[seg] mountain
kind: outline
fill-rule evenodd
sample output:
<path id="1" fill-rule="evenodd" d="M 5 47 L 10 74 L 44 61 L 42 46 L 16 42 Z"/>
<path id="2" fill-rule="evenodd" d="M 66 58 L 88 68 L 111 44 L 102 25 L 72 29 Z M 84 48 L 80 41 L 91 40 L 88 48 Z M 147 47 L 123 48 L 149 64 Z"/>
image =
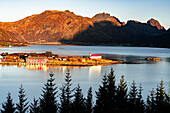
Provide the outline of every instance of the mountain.
<path id="1" fill-rule="evenodd" d="M 154 37 L 159 36 L 159 35 L 164 33 L 166 31 L 164 30 L 160 30 L 155 27 L 151 26 L 150 24 L 138 22 L 138 21 L 131 20 L 124 24 L 122 23 L 124 22 L 118 22 L 122 25 L 120 26 L 116 25 L 111 22 L 113 21 L 99 21 L 97 22 L 95 21 L 93 26 L 89 26 L 89 28 L 82 32 L 76 35 L 73 39 L 69 40 L 62 40 L 63 42 L 73 44 L 87 44 L 87 45 L 91 44 L 114 45 L 120 45 L 139 46 L 149 46 L 152 41 L 151 39 Z"/>
<path id="2" fill-rule="evenodd" d="M 14 37 L 18 37 L 18 36 L 8 31 L 6 31 L 0 28 L 0 42 L 20 42 Z"/>
<path id="3" fill-rule="evenodd" d="M 152 41 L 153 45 L 154 45 L 158 47 L 170 47 L 170 27 L 166 32 L 161 35 L 158 36 L 153 38 L 153 43 Z"/>
<path id="4" fill-rule="evenodd" d="M 153 19 L 148 20 L 147 23 L 142 23 L 138 21 L 134 20 L 130 20 L 125 25 L 125 22 L 121 22 L 118 18 L 107 13 L 101 13 L 97 14 L 91 18 L 81 16 L 73 13 L 68 10 L 64 11 L 51 10 L 47 10 L 39 14 L 29 16 L 25 18 L 15 22 L 0 22 L 0 30 L 8 34 L 4 36 L 12 37 L 9 39 L 24 42 L 32 43 L 32 42 L 36 43 L 59 42 L 66 44 L 91 44 L 95 45 L 99 44 L 106 45 L 121 45 L 144 46 L 148 46 L 152 43 L 153 37 L 156 37 L 162 34 L 166 31 L 160 24 L 157 20 Z M 8 38 L 4 38 L 7 40 Z"/>
<path id="5" fill-rule="evenodd" d="M 113 16 L 110 16 L 110 14 L 106 13 L 102 12 L 104 13 L 102 13 L 97 14 L 91 18 L 96 22 L 99 22 L 106 21 L 113 22 L 111 23 L 115 26 L 121 26 L 122 25 L 122 21 L 121 23 L 120 20 L 117 18 Z"/>
<path id="6" fill-rule="evenodd" d="M 22 38 L 18 39 L 22 41 L 33 42 L 51 42 L 58 41 L 61 39 L 71 39 L 75 36 L 74 35 L 86 29 L 89 25 L 93 24 L 93 23 L 92 19 L 76 15 L 72 12 L 68 11 L 69 10 L 62 12 L 64 11 L 52 11 L 48 10 L 40 14 L 30 16 L 18 21 L 14 22 L 1 22 L 0 24 L 0 28 L 11 32 L 20 36 Z"/>
<path id="7" fill-rule="evenodd" d="M 166 29 L 162 26 L 161 25 L 158 21 L 152 18 L 146 22 L 148 23 L 146 24 L 150 24 L 152 26 L 158 27 L 156 28 L 160 30 L 164 30 Z"/>

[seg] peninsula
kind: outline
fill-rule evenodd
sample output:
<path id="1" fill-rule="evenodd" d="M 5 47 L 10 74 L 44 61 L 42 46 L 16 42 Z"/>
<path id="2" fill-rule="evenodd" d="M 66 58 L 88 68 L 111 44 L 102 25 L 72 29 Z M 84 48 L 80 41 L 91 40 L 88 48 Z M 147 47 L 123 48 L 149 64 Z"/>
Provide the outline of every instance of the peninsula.
<path id="1" fill-rule="evenodd" d="M 86 66 L 103 65 L 107 65 L 114 64 L 123 63 L 123 61 L 117 61 L 106 59 L 104 56 L 103 59 L 101 55 L 94 54 L 90 54 L 90 56 L 72 56 L 62 57 L 56 54 L 52 54 L 52 52 L 51 51 L 47 51 L 44 53 L 14 53 L 10 54 L 6 53 L 2 53 L 0 56 L 0 65 L 16 65 L 20 66 L 31 65 L 38 65 L 55 66 L 59 65 L 64 66 Z"/>

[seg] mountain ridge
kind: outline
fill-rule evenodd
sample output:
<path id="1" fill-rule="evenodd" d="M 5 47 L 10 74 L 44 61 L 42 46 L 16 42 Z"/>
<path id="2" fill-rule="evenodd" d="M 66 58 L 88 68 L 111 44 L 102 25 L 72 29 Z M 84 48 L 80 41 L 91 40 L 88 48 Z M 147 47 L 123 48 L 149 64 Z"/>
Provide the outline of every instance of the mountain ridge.
<path id="1" fill-rule="evenodd" d="M 22 42 L 27 42 L 29 43 L 33 42 L 37 43 L 54 42 L 70 43 L 74 44 L 79 43 L 83 44 L 84 43 L 101 44 L 105 44 L 109 43 L 113 45 L 117 44 L 121 44 L 128 45 L 126 44 L 135 45 L 133 44 L 141 45 L 149 42 L 151 38 L 155 37 L 162 34 L 166 31 L 164 27 L 156 20 L 152 18 L 145 23 L 142 23 L 138 21 L 133 20 L 127 21 L 126 25 L 125 22 L 121 22 L 118 18 L 107 13 L 99 13 L 92 17 L 92 18 L 80 16 L 81 15 L 77 15 L 72 12 L 68 10 L 63 11 L 53 10 L 46 10 L 44 12 L 26 17 L 23 19 L 13 22 L 0 22 L 0 29 L 14 35 L 10 37 L 12 38 L 10 39 L 15 40 Z"/>

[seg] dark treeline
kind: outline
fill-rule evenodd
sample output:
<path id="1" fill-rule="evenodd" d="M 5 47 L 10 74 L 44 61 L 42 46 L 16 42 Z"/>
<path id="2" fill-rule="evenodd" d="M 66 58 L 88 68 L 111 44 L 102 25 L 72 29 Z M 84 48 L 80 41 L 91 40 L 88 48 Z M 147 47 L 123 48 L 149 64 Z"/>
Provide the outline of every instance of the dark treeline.
<path id="1" fill-rule="evenodd" d="M 61 87 L 57 87 L 54 81 L 54 74 L 50 74 L 50 76 L 43 88 L 42 93 L 39 99 L 36 99 L 31 103 L 28 102 L 24 89 L 22 85 L 20 86 L 19 91 L 18 97 L 19 97 L 18 103 L 14 104 L 10 93 L 8 93 L 6 100 L 2 105 L 1 110 L 2 113 L 170 113 L 170 99 L 169 95 L 165 92 L 162 79 L 156 89 L 151 91 L 147 98 L 147 102 L 144 102 L 142 95 L 142 84 L 138 88 L 134 80 L 128 90 L 128 88 L 123 76 L 122 75 L 118 85 L 115 84 L 115 76 L 112 68 L 108 75 L 104 75 L 102 80 L 102 84 L 101 84 L 96 92 L 96 102 L 93 102 L 92 97 L 93 97 L 92 92 L 92 88 L 90 87 L 87 93 L 87 97 L 83 96 L 82 90 L 79 84 L 74 88 L 72 88 L 72 80 L 69 71 L 66 73 L 65 82 Z"/>

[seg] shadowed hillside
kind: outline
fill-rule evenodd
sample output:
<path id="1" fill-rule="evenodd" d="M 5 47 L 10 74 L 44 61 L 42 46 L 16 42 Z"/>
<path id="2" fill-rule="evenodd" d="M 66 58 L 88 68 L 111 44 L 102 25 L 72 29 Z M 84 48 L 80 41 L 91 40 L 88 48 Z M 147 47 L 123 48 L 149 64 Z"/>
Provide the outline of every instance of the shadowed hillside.
<path id="1" fill-rule="evenodd" d="M 138 46 L 150 46 L 150 44 L 152 41 L 151 39 L 156 36 L 158 36 L 166 31 L 161 29 L 160 31 L 157 27 L 153 27 L 152 25 L 144 23 L 136 22 L 138 21 L 131 21 L 133 20 L 129 21 L 128 20 L 127 24 L 121 26 L 117 26 L 113 25 L 113 23 L 109 21 L 105 21 L 95 22 L 94 25 L 95 26 L 91 26 L 86 30 L 76 35 L 73 39 L 69 40 L 61 40 L 61 42 L 66 43 L 73 44 L 98 45 L 119 45 Z"/>
<path id="2" fill-rule="evenodd" d="M 163 34 L 153 38 L 152 37 L 153 41 L 153 45 L 160 47 L 166 47 L 164 46 L 169 47 L 170 47 L 170 28 L 167 30 L 168 31 Z"/>

